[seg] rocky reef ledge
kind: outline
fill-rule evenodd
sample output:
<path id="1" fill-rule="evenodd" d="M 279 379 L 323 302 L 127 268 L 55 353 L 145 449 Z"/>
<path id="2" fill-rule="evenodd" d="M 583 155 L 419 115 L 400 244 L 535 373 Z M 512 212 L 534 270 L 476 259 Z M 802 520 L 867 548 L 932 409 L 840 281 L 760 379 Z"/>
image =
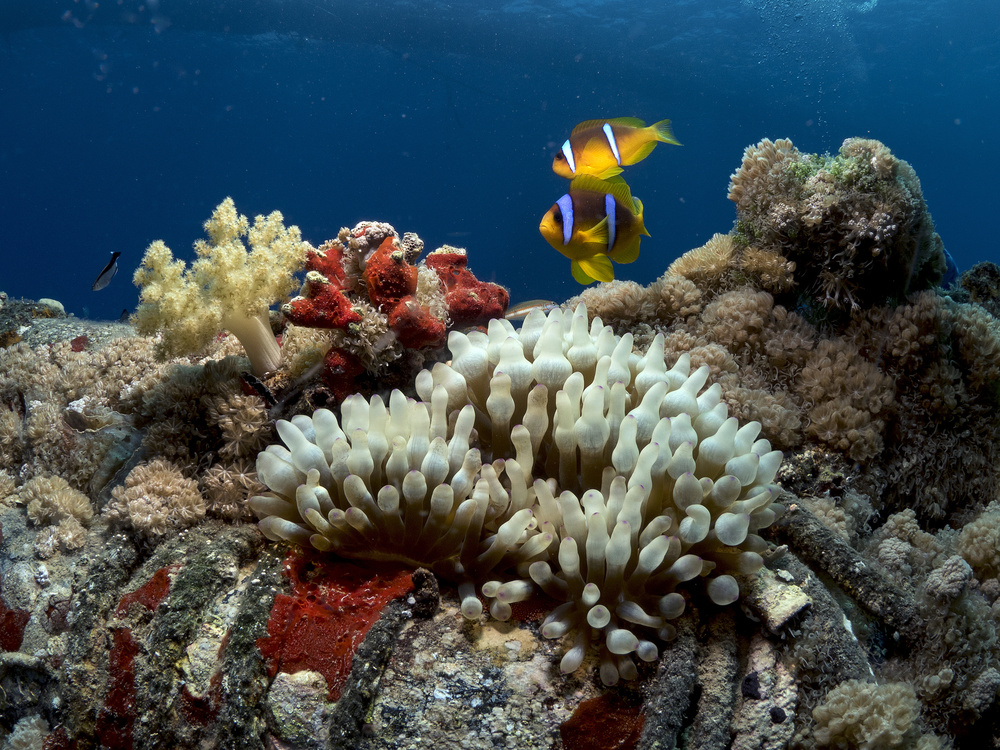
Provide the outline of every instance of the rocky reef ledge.
<path id="1" fill-rule="evenodd" d="M 464 250 L 444 247 L 419 263 L 420 238 L 368 221 L 313 249 L 275 214 L 252 225 L 225 202 L 209 222 L 205 257 L 238 259 L 280 242 L 289 276 L 242 311 L 278 349 L 277 368 L 254 363 L 218 308 L 203 320 L 161 307 L 138 313 L 143 328 L 69 318 L 55 302 L 0 299 L 0 733 L 4 748 L 345 748 L 768 749 L 772 748 L 1000 748 L 1000 340 L 998 268 L 985 262 L 955 278 L 912 169 L 877 141 L 850 139 L 836 155 L 805 155 L 784 139 L 751 145 L 730 182 L 736 226 L 678 259 L 649 287 L 623 281 L 595 286 L 549 313 L 533 312 L 519 329 L 500 319 L 507 291 L 472 277 Z M 157 272 L 181 285 L 181 273 L 158 245 L 140 281 L 147 306 L 157 299 Z M 201 305 L 211 285 L 194 284 L 183 298 Z M 266 263 L 242 269 L 245 289 Z"/>

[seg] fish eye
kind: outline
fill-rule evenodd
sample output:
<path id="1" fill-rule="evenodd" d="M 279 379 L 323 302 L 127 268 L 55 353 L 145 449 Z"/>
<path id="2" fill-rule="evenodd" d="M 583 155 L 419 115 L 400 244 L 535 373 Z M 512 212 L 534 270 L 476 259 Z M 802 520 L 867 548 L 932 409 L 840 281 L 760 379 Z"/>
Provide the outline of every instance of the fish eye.
<path id="1" fill-rule="evenodd" d="M 561 151 L 557 153 L 555 157 L 557 161 L 560 160 L 565 160 L 565 156 Z"/>
<path id="2" fill-rule="evenodd" d="M 553 212 L 553 218 L 555 222 L 561 224 L 562 222 L 562 215 L 560 210 L 557 207 Z"/>

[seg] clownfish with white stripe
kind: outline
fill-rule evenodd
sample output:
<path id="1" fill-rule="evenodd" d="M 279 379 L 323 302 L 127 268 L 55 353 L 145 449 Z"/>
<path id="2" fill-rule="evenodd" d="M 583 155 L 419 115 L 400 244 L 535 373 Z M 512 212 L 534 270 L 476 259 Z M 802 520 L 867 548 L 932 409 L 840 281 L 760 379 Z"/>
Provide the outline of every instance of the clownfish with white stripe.
<path id="1" fill-rule="evenodd" d="M 630 263 L 636 260 L 639 254 L 641 235 L 649 236 L 644 225 L 642 203 L 631 195 L 628 185 L 619 177 L 603 181 L 591 176 L 580 176 L 571 181 L 569 192 L 557 201 L 541 220 L 539 230 L 549 244 L 572 261 L 571 270 L 574 279 L 584 285 L 597 281 L 605 282 L 614 280 L 612 261 L 619 263 Z"/>
<path id="2" fill-rule="evenodd" d="M 591 175 L 604 180 L 622 172 L 622 167 L 635 164 L 648 156 L 659 142 L 681 145 L 674 136 L 670 127 L 670 120 L 663 120 L 648 126 L 639 118 L 624 117 L 604 120 L 592 120 L 583 122 L 576 126 L 553 160 L 553 169 L 556 174 L 569 179 L 584 175 Z"/>

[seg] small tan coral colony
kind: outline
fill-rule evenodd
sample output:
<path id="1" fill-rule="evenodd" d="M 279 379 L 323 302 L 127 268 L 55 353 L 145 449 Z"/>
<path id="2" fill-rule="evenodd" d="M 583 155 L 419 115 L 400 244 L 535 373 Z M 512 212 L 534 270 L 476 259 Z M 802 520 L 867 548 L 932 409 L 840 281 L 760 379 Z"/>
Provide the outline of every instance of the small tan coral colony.
<path id="1" fill-rule="evenodd" d="M 224 203 L 211 223 L 194 280 L 159 245 L 151 248 L 138 320 L 145 334 L 161 328 L 158 352 L 175 360 L 155 363 L 152 338 L 121 339 L 96 352 L 19 344 L 0 351 L 0 491 L 25 506 L 32 524 L 55 530 L 35 541 L 38 556 L 73 555 L 88 534 L 113 525 L 151 546 L 208 515 L 235 521 L 255 511 L 266 536 L 350 557 L 400 559 L 430 568 L 458 586 L 464 615 L 478 619 L 483 595 L 492 618 L 509 618 L 512 604 L 541 591 L 555 602 L 540 631 L 547 638 L 566 638 L 561 669 L 574 672 L 594 649 L 604 683 L 636 677 L 669 646 L 676 618 L 731 602 L 765 573 L 776 518 L 789 503 L 777 481 L 832 530 L 833 538 L 879 572 L 917 612 L 919 642 L 908 651 L 878 644 L 893 637 L 861 601 L 844 605 L 866 645 L 883 650 L 876 667 L 891 732 L 850 717 L 870 675 L 833 670 L 822 633 L 807 624 L 785 636 L 797 667 L 794 746 L 874 747 L 966 731 L 992 706 L 1000 683 L 998 530 L 1000 327 L 983 307 L 934 291 L 946 260 L 913 171 L 877 141 L 850 139 L 834 157 L 802 154 L 787 140 L 749 147 L 729 189 L 738 211 L 735 229 L 684 255 L 648 288 L 628 281 L 598 285 L 548 315 L 533 314 L 519 331 L 499 319 L 480 332 L 449 334 L 449 355 L 399 346 L 383 320 L 331 332 L 276 322 L 284 343 L 280 369 L 267 380 L 281 401 L 274 410 L 246 389 L 241 345 L 212 337 L 236 313 L 269 351 L 262 312 L 288 295 L 305 243 L 275 215 L 251 224 Z M 347 351 L 374 375 L 417 372 L 415 382 L 393 381 L 401 390 L 328 401 L 329 391 L 310 382 L 299 400 L 296 389 L 332 348 Z M 385 225 L 361 225 L 338 238 L 353 309 L 370 309 L 360 277 L 366 255 L 395 230 Z M 226 274 L 257 274 L 270 246 L 281 252 L 280 284 L 258 284 L 251 300 L 223 288 Z M 435 273 L 421 265 L 416 298 L 430 309 L 441 294 Z M 220 291 L 207 317 L 192 299 L 169 294 L 191 281 L 190 294 Z M 276 363 L 273 351 L 254 368 L 266 374 Z M 98 515 L 80 500 L 103 501 Z"/>

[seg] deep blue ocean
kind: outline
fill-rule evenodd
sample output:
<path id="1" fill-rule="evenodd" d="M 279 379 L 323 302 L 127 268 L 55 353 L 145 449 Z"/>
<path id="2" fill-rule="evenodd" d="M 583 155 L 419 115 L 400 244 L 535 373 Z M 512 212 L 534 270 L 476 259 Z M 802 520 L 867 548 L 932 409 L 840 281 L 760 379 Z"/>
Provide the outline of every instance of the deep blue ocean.
<path id="1" fill-rule="evenodd" d="M 362 219 L 382 220 L 420 235 L 429 250 L 446 243 L 466 247 L 474 273 L 510 287 L 512 302 L 531 298 L 564 299 L 579 291 L 568 264 L 538 233 L 538 220 L 568 187 L 551 169 L 552 156 L 580 120 L 623 116 L 671 120 L 681 147 L 662 145 L 624 175 L 645 205 L 646 237 L 637 263 L 616 267 L 618 277 L 649 283 L 678 255 L 731 228 L 736 214 L 726 189 L 747 144 L 788 136 L 802 152 L 835 152 L 847 136 L 876 137 L 915 167 L 939 233 L 961 270 L 980 260 L 1000 261 L 997 226 L 1000 165 L 1000 2 L 994 0 L 694 0 L 653 2 L 602 0 L 419 1 L 345 0 L 0 0 L 0 289 L 15 297 L 52 297 L 78 316 L 113 320 L 138 301 L 131 276 L 149 242 L 160 238 L 186 260 L 213 208 L 229 194 L 248 216 L 279 209 L 315 246 Z M 112 251 L 121 251 L 121 272 L 103 292 L 90 287 Z"/>

